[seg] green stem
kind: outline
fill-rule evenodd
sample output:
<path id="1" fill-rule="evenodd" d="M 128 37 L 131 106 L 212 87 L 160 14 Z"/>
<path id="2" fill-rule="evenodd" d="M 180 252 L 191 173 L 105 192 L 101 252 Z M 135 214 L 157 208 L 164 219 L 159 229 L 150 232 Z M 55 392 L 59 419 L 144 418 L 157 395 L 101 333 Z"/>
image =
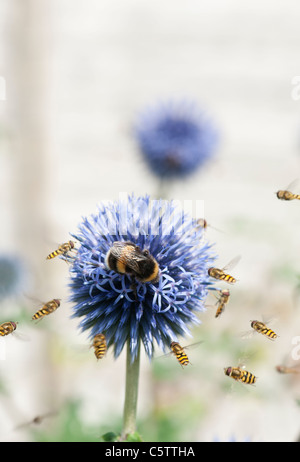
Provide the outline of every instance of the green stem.
<path id="1" fill-rule="evenodd" d="M 136 430 L 136 412 L 137 408 L 138 388 L 139 373 L 140 355 L 140 346 L 139 344 L 137 357 L 132 363 L 130 348 L 130 340 L 128 340 L 127 343 L 126 377 L 125 401 L 124 408 L 123 420 L 122 441 L 126 440 L 127 435 L 134 433 Z"/>

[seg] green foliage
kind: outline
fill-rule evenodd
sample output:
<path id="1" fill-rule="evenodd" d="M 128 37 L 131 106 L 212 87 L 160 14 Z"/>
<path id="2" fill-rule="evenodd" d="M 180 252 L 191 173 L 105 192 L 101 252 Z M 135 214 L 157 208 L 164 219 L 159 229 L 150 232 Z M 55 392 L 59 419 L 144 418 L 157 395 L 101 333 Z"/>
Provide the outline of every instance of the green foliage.
<path id="1" fill-rule="evenodd" d="M 101 440 L 105 442 L 113 442 L 118 441 L 119 435 L 113 432 L 107 432 L 101 436 Z"/>
<path id="2" fill-rule="evenodd" d="M 47 430 L 36 429 L 32 431 L 32 435 L 35 441 L 40 442 L 97 442 L 101 441 L 101 437 L 99 436 L 105 429 L 95 425 L 92 426 L 82 422 L 80 414 L 80 401 L 68 401 L 60 411 L 54 425 L 49 425 Z M 113 435 L 113 433 L 106 433 L 108 439 L 109 434 Z"/>

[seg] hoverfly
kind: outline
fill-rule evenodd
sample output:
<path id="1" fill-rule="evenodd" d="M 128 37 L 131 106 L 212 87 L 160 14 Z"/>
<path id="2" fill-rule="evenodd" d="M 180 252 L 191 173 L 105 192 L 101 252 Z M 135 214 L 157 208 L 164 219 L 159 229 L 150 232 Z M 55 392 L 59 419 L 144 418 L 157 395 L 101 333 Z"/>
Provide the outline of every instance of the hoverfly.
<path id="1" fill-rule="evenodd" d="M 5 322 L 0 325 L 0 336 L 4 336 L 8 335 L 12 333 L 16 330 L 17 324 L 18 323 L 11 321 L 7 321 L 9 322 Z"/>
<path id="2" fill-rule="evenodd" d="M 97 360 L 102 359 L 105 355 L 107 351 L 107 347 L 106 338 L 104 334 L 100 333 L 96 335 L 95 335 L 93 339 L 92 347 L 94 348 L 94 353 L 97 359 Z"/>
<path id="3" fill-rule="evenodd" d="M 10 321 L 6 322 L 5 322 L 0 325 L 0 336 L 6 336 L 10 334 L 11 334 L 20 340 L 29 340 L 29 339 L 26 334 L 18 332 L 16 332 L 16 327 L 17 329 L 18 322 Z"/>
<path id="4" fill-rule="evenodd" d="M 59 255 L 65 255 L 73 249 L 74 249 L 75 245 L 75 243 L 71 240 L 58 246 L 58 248 L 51 253 L 46 257 L 47 260 L 52 259 Z"/>
<path id="5" fill-rule="evenodd" d="M 237 256 L 232 260 L 223 268 L 221 269 L 213 267 L 209 268 L 208 271 L 209 276 L 210 276 L 216 279 L 225 281 L 231 284 L 232 284 L 236 283 L 236 279 L 234 277 L 227 273 L 227 271 L 231 269 L 237 264 L 241 257 Z"/>
<path id="6" fill-rule="evenodd" d="M 203 343 L 202 341 L 197 342 L 183 347 L 177 342 L 173 341 L 170 345 L 170 352 L 162 356 L 168 356 L 173 354 L 176 358 L 181 366 L 186 366 L 189 364 L 191 364 L 185 350 Z"/>
<path id="7" fill-rule="evenodd" d="M 294 189 L 297 184 L 298 187 L 299 183 L 299 179 L 295 180 L 285 189 L 283 190 L 278 190 L 276 193 L 278 199 L 288 201 L 296 199 L 296 200 L 300 200 L 300 194 L 297 194 L 293 192 Z"/>
<path id="8" fill-rule="evenodd" d="M 216 318 L 220 316 L 224 310 L 225 308 L 225 307 L 229 301 L 230 296 L 230 292 L 228 289 L 224 289 L 219 291 L 220 295 L 217 302 L 217 310 L 215 316 Z"/>
<path id="9" fill-rule="evenodd" d="M 252 385 L 256 382 L 257 378 L 256 376 L 244 369 L 244 367 L 227 367 L 223 369 L 225 374 L 226 375 L 230 377 L 236 381 L 247 384 L 251 384 Z"/>
<path id="10" fill-rule="evenodd" d="M 207 227 L 209 227 L 219 232 L 224 232 L 220 230 L 207 223 L 207 220 L 203 218 L 200 218 L 196 220 L 196 228 L 204 228 L 202 229 L 207 230 Z"/>
<path id="11" fill-rule="evenodd" d="M 50 314 L 59 308 L 60 304 L 60 299 L 52 299 L 43 305 L 43 307 L 39 310 L 32 316 L 32 320 L 39 320 L 43 318 L 45 316 Z"/>
<path id="12" fill-rule="evenodd" d="M 260 333 L 265 336 L 271 340 L 275 340 L 278 336 L 273 330 L 267 327 L 265 323 L 264 323 L 260 321 L 255 320 L 251 321 L 251 326 L 256 332 Z"/>
<path id="13" fill-rule="evenodd" d="M 272 329 L 267 326 L 268 323 L 269 325 L 270 319 L 266 321 L 264 319 L 263 321 L 253 320 L 250 321 L 252 329 L 243 333 L 242 336 L 244 339 L 247 338 L 252 337 L 255 333 L 259 333 L 263 335 L 267 338 L 271 340 L 275 340 L 278 336 Z"/>

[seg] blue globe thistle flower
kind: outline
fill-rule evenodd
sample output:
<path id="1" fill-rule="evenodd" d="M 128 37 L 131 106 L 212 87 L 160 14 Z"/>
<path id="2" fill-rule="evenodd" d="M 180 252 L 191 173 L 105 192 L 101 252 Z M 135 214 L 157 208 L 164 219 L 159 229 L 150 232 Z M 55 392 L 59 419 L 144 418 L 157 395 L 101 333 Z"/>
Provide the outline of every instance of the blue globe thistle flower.
<path id="1" fill-rule="evenodd" d="M 105 334 L 108 348 L 113 345 L 115 358 L 120 354 L 126 341 L 130 338 L 130 350 L 132 361 L 137 357 L 140 339 L 150 359 L 154 354 L 154 340 L 165 351 L 180 336 L 190 335 L 190 327 L 200 323 L 196 314 L 204 310 L 204 301 L 211 283 L 207 272 L 214 259 L 210 246 L 203 238 L 203 229 L 195 226 L 193 219 L 177 209 L 175 203 L 161 200 L 151 202 L 148 196 L 139 198 L 129 196 L 127 201 L 117 201 L 100 204 L 97 213 L 83 219 L 79 226 L 79 232 L 71 235 L 79 241 L 80 245 L 74 257 L 66 257 L 71 264 L 70 271 L 71 278 L 70 285 L 71 290 L 70 301 L 75 303 L 73 317 L 81 318 L 80 325 L 81 331 L 90 330 L 90 338 L 100 333 Z M 131 242 L 148 251 L 156 260 L 159 266 L 159 282 L 142 282 L 128 274 L 120 274 L 108 268 L 106 262 L 106 255 L 116 241 Z"/>
<path id="2" fill-rule="evenodd" d="M 219 437 L 214 438 L 214 441 L 212 442 L 227 442 L 231 443 L 238 442 L 238 443 L 247 442 L 245 443 L 251 442 L 251 438 L 248 436 L 241 440 L 238 439 L 234 433 L 233 435 L 224 440 L 220 440 Z"/>
<path id="3" fill-rule="evenodd" d="M 219 137 L 215 126 L 193 101 L 168 101 L 146 109 L 140 115 L 134 128 L 134 136 L 137 140 L 138 146 L 146 162 L 155 175 L 164 178 L 169 178 L 184 177 L 192 173 L 214 155 L 218 142 Z"/>

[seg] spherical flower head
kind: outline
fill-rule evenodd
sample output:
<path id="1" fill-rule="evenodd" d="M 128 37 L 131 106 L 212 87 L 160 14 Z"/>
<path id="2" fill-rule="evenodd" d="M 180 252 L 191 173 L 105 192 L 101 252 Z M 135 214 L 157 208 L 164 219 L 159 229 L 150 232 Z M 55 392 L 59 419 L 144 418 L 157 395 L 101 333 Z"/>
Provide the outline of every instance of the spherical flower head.
<path id="1" fill-rule="evenodd" d="M 203 229 L 195 226 L 194 219 L 178 210 L 175 203 L 161 200 L 151 202 L 148 196 L 138 198 L 130 196 L 124 201 L 107 202 L 99 205 L 98 212 L 82 221 L 76 234 L 72 234 L 80 244 L 75 257 L 67 257 L 71 264 L 70 300 L 74 303 L 74 317 L 81 317 L 80 325 L 81 331 L 90 330 L 90 338 L 100 333 L 105 334 L 108 348 L 113 345 L 115 358 L 120 354 L 126 341 L 130 340 L 130 349 L 132 361 L 137 357 L 140 339 L 150 359 L 154 353 L 154 341 L 165 351 L 169 350 L 171 342 L 177 340 L 179 336 L 190 335 L 190 327 L 201 322 L 197 318 L 197 312 L 204 311 L 204 301 L 211 283 L 207 272 L 214 259 L 210 246 L 203 238 Z M 158 280 L 143 282 L 130 273 L 121 274 L 107 267 L 107 255 L 115 242 L 129 242 L 138 246 L 143 251 L 148 251 L 159 265 Z"/>
<path id="2" fill-rule="evenodd" d="M 182 178 L 188 176 L 200 167 L 209 159 L 213 157 L 217 146 L 219 137 L 217 130 L 212 122 L 197 105 L 194 101 L 168 101 L 148 108 L 142 112 L 138 119 L 134 128 L 134 136 L 146 162 L 154 174 L 163 178 Z"/>

